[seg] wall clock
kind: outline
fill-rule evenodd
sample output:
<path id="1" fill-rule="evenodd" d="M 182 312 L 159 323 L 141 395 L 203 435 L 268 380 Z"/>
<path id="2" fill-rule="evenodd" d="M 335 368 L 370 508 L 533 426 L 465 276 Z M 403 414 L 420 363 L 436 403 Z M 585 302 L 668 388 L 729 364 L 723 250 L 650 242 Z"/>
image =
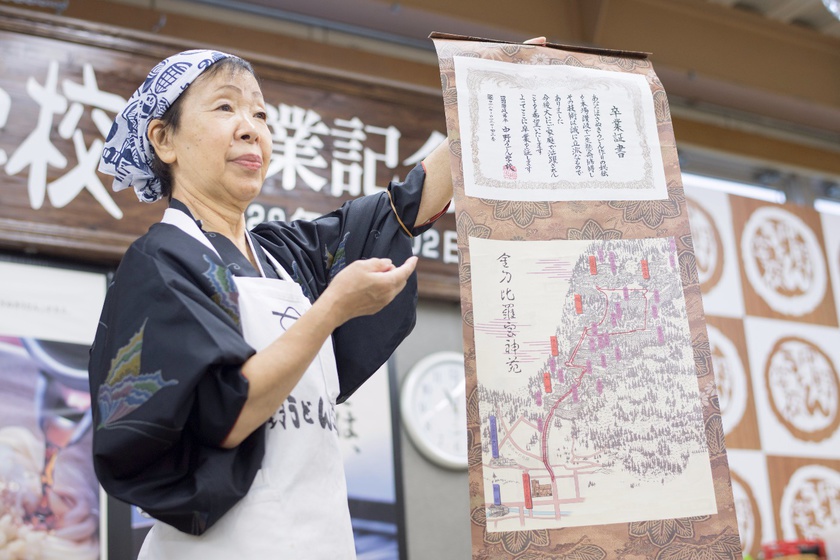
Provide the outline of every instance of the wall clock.
<path id="1" fill-rule="evenodd" d="M 417 448 L 427 459 L 442 467 L 459 470 L 467 468 L 467 441 L 464 363 L 463 355 L 455 352 L 438 352 L 421 359 L 407 374 L 401 390 L 401 415 L 406 431 Z"/>

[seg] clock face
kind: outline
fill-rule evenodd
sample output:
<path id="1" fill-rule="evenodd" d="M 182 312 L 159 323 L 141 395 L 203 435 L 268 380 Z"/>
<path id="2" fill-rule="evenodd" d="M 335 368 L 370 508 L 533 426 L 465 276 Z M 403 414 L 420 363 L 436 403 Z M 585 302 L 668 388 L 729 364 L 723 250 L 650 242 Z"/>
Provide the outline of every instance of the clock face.
<path id="1" fill-rule="evenodd" d="M 409 435 L 416 446 L 426 457 L 441 466 L 454 469 L 467 468 L 467 445 L 465 383 L 463 355 L 453 352 L 439 352 L 425 358 L 416 364 L 406 376 L 401 395 L 401 410 L 403 422 Z"/>

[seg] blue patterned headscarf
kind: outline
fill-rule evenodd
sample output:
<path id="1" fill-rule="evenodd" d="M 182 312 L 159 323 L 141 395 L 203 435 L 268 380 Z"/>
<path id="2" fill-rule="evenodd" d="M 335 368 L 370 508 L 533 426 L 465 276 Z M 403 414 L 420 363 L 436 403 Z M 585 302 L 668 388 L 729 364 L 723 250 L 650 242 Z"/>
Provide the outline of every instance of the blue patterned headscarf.
<path id="1" fill-rule="evenodd" d="M 123 111 L 116 117 L 107 138 L 99 166 L 100 171 L 114 176 L 113 188 L 116 192 L 132 186 L 140 201 L 151 203 L 161 198 L 161 182 L 152 170 L 153 150 L 147 136 L 147 128 L 150 121 L 159 118 L 200 74 L 214 63 L 233 55 L 211 50 L 190 50 L 172 56 L 162 61 L 152 69 L 143 83 L 132 95 Z"/>

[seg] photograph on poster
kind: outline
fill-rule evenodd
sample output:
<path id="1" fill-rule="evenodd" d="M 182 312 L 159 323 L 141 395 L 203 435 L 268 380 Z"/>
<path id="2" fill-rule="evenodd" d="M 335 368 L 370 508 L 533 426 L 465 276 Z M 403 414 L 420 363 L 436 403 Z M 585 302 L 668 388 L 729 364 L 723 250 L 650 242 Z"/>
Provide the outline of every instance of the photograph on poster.
<path id="1" fill-rule="evenodd" d="M 470 238 L 473 300 L 487 303 L 474 309 L 476 361 L 487 528 L 489 532 L 556 528 L 707 515 L 717 512 L 699 390 L 674 238 L 596 241 L 506 241 Z M 668 498 L 679 493 L 679 502 Z"/>
<path id="2" fill-rule="evenodd" d="M 99 511 L 99 487 L 93 469 L 91 457 L 91 416 L 87 372 L 88 349 L 105 291 L 105 275 L 50 267 L 0 261 L 0 274 L 14 286 L 0 297 L 0 421 L 0 533 L 0 558 L 60 558 L 70 560 L 95 560 L 100 558 Z"/>
<path id="3" fill-rule="evenodd" d="M 357 558 L 361 560 L 400 560 L 400 539 L 404 538 L 405 529 L 401 522 L 401 504 L 398 499 L 397 486 L 401 481 L 398 477 L 399 467 L 395 451 L 392 415 L 392 378 L 389 373 L 389 365 L 385 364 L 361 387 L 347 401 L 336 406 L 336 420 L 340 446 L 344 463 Z"/>
<path id="4" fill-rule="evenodd" d="M 456 56 L 454 60 L 457 89 L 465 192 L 468 196 L 500 200 L 543 201 L 598 200 L 653 200 L 668 198 L 652 94 L 646 78 L 641 75 L 559 65 L 527 65 Z"/>

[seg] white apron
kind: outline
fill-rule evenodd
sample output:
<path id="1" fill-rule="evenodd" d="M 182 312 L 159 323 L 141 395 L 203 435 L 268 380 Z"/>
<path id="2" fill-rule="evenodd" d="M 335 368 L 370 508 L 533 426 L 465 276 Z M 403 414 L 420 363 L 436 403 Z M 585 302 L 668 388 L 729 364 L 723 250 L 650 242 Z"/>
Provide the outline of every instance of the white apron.
<path id="1" fill-rule="evenodd" d="M 266 453 L 255 480 L 247 495 L 200 537 L 185 534 L 162 522 L 156 522 L 144 542 L 139 560 L 197 559 L 204 560 L 339 560 L 355 558 L 353 537 L 347 501 L 346 483 L 335 424 L 334 406 L 339 392 L 339 385 L 332 342 L 329 338 L 279 411 L 268 422 L 266 428 Z M 311 305 L 298 285 L 272 256 L 265 253 L 283 281 L 264 277 L 233 277 L 239 293 L 240 316 L 245 340 L 258 351 L 284 333 Z M 162 221 L 178 227 L 215 252 L 213 246 L 190 217 L 180 210 L 167 209 Z M 252 252 L 262 248 L 251 246 Z"/>

